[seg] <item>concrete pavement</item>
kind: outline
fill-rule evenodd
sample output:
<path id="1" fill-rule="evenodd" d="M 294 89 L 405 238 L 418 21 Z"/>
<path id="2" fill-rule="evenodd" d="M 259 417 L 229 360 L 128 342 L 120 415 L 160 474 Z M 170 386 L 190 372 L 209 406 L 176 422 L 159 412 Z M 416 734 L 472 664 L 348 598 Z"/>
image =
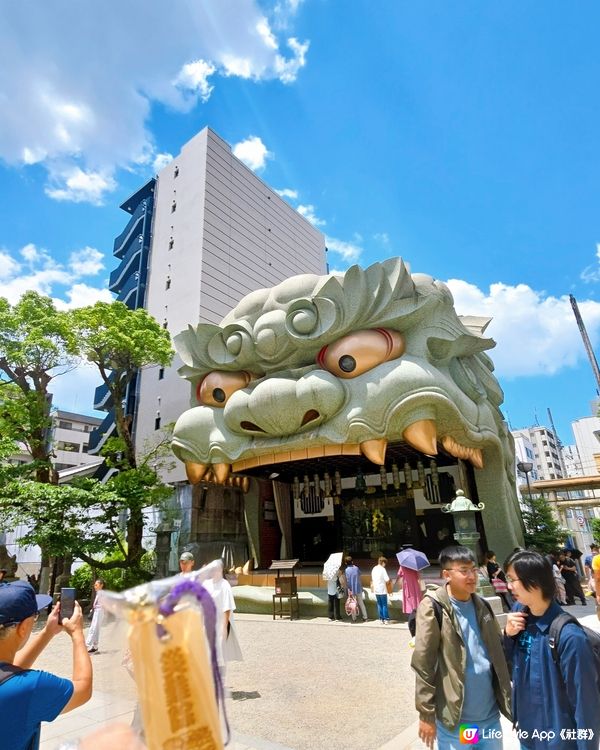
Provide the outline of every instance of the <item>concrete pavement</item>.
<path id="1" fill-rule="evenodd" d="M 410 666 L 409 634 L 406 624 L 397 622 L 382 627 L 378 622 L 358 623 L 331 623 L 324 618 L 294 621 L 273 621 L 270 616 L 245 614 L 236 616 L 236 630 L 244 655 L 244 661 L 229 663 L 225 679 L 228 690 L 227 708 L 230 723 L 234 730 L 230 750 L 315 750 L 340 744 L 349 750 L 419 750 L 425 747 L 417 738 L 418 724 L 414 707 L 414 678 Z M 95 672 L 94 696 L 88 704 L 43 727 L 41 750 L 54 750 L 61 741 L 83 736 L 105 724 L 115 721 L 131 722 L 135 703 L 135 689 L 132 681 L 120 663 L 125 645 L 125 633 L 122 625 L 114 623 L 103 629 L 99 653 L 92 656 Z M 38 661 L 37 667 L 70 677 L 70 642 L 66 636 L 58 636 Z M 567 608 L 587 625 L 600 630 L 594 607 L 575 606 Z M 513 750 L 519 747 L 510 726 L 505 724 L 505 750 Z"/>

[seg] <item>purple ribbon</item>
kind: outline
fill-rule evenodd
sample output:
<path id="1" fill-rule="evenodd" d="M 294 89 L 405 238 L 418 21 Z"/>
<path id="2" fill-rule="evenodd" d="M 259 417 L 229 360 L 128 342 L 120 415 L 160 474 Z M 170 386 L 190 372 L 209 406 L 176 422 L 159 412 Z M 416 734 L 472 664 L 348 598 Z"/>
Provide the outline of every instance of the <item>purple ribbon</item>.
<path id="1" fill-rule="evenodd" d="M 173 614 L 180 599 L 185 595 L 190 595 L 196 598 L 202 609 L 205 628 L 209 645 L 213 678 L 217 703 L 222 712 L 226 731 L 226 745 L 230 740 L 230 729 L 227 717 L 224 696 L 224 690 L 221 673 L 218 663 L 216 641 L 217 613 L 215 605 L 211 595 L 200 582 L 186 579 L 174 585 L 169 594 L 164 597 L 159 605 L 159 613 L 166 618 Z M 157 626 L 157 634 L 161 640 L 168 636 L 168 632 L 160 622 Z"/>

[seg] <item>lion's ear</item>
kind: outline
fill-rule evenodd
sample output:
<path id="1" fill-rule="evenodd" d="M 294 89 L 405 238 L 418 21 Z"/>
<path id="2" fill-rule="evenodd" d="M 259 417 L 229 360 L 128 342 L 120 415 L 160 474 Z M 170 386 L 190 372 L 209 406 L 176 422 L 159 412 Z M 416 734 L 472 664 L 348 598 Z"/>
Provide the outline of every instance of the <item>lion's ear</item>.
<path id="1" fill-rule="evenodd" d="M 437 362 L 446 362 L 453 358 L 460 357 L 466 357 L 483 352 L 496 346 L 496 342 L 492 339 L 470 334 L 462 334 L 452 339 L 448 339 L 437 337 L 429 337 L 427 340 L 427 347 L 432 358 Z"/>

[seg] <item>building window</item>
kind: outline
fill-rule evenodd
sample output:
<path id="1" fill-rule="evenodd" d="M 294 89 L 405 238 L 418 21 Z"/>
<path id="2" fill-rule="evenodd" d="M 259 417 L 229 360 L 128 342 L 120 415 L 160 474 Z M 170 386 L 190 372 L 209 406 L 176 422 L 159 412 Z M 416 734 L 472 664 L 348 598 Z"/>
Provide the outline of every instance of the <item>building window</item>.
<path id="1" fill-rule="evenodd" d="M 169 242 L 168 249 L 171 250 L 173 249 L 174 245 L 174 239 L 171 235 Z"/>
<path id="2" fill-rule="evenodd" d="M 73 428 L 72 422 L 68 421 L 60 420 L 58 426 L 63 429 L 72 430 Z"/>
<path id="3" fill-rule="evenodd" d="M 176 165 L 174 169 L 174 178 L 177 178 L 179 174 L 179 167 Z"/>
<path id="4" fill-rule="evenodd" d="M 167 277 L 165 287 L 166 290 L 169 290 L 171 287 L 171 281 L 170 277 Z"/>
<path id="5" fill-rule="evenodd" d="M 176 200 L 173 200 L 171 207 L 171 213 L 174 213 L 176 210 L 177 205 Z"/>
<path id="6" fill-rule="evenodd" d="M 161 367 L 158 372 L 158 379 L 160 380 L 164 379 L 165 368 L 163 367 Z"/>
<path id="7" fill-rule="evenodd" d="M 79 452 L 80 448 L 80 444 L 72 442 L 64 441 L 59 441 L 57 444 L 57 449 L 70 452 Z"/>
<path id="8" fill-rule="evenodd" d="M 83 444 L 82 447 L 82 453 L 88 453 L 89 447 L 87 444 Z"/>
<path id="9" fill-rule="evenodd" d="M 155 430 L 161 429 L 160 428 L 161 423 L 161 419 L 160 415 L 157 415 L 155 419 Z"/>

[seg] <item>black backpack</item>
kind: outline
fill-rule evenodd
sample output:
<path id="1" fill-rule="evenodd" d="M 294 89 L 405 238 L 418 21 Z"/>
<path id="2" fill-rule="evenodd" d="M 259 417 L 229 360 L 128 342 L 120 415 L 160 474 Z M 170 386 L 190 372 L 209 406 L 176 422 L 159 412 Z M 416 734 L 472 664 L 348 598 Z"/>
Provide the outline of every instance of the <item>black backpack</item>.
<path id="1" fill-rule="evenodd" d="M 560 669 L 558 649 L 562 628 L 568 623 L 574 623 L 583 630 L 592 649 L 596 670 L 598 688 L 600 691 L 600 633 L 587 627 L 582 625 L 575 617 L 568 613 L 563 611 L 550 624 L 548 640 L 549 645 L 553 659 L 560 674 Z"/>

